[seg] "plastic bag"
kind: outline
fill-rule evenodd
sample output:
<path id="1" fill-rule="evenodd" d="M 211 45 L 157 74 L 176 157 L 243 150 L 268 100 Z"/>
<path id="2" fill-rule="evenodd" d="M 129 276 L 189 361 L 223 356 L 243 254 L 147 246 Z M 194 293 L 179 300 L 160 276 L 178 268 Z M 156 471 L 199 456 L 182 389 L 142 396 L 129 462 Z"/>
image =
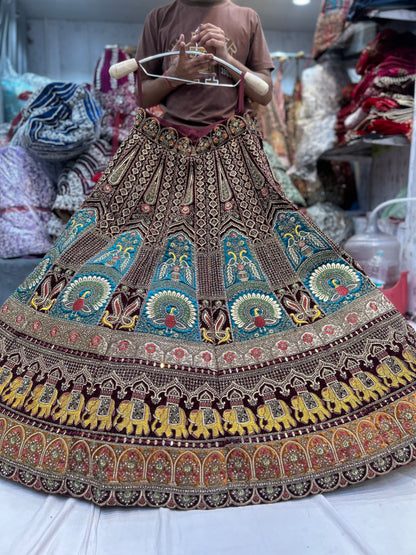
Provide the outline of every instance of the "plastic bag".
<path id="1" fill-rule="evenodd" d="M 22 109 L 30 97 L 32 93 L 50 83 L 51 79 L 31 73 L 18 74 L 13 68 L 9 59 L 5 57 L 1 80 L 3 98 L 4 121 L 8 122 L 12 122 Z"/>

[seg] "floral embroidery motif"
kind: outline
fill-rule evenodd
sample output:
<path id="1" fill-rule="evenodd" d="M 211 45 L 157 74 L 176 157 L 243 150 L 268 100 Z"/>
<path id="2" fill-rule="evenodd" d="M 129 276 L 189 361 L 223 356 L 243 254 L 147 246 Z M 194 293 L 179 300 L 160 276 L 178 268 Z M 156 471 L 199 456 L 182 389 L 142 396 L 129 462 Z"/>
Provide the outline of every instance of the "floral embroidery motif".
<path id="1" fill-rule="evenodd" d="M 0 311 L 0 471 L 2 476 L 46 492 L 73 495 L 101 505 L 201 509 L 275 502 L 330 490 L 380 475 L 415 459 L 416 411 L 416 337 L 385 297 L 350 263 L 348 258 L 280 194 L 250 118 L 237 116 L 215 126 L 196 142 L 139 109 L 135 125 L 79 212 L 74 215 L 56 244 Z"/>

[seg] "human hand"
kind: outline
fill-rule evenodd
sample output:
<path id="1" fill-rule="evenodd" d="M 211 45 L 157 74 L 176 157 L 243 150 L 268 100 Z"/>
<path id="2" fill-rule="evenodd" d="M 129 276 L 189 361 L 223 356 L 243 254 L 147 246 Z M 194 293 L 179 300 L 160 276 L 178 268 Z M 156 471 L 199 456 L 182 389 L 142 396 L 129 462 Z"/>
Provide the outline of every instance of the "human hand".
<path id="1" fill-rule="evenodd" d="M 193 56 L 186 54 L 186 46 L 184 40 L 184 35 L 182 34 L 179 40 L 173 48 L 173 51 L 179 50 L 179 55 L 173 57 L 169 66 L 165 73 L 165 78 L 174 77 L 178 79 L 182 79 L 188 81 L 195 81 L 199 79 L 212 77 L 213 73 L 207 73 L 206 70 L 207 66 L 212 62 L 213 54 L 210 53 Z M 178 81 L 172 80 L 173 86 L 181 84 Z"/>
<path id="2" fill-rule="evenodd" d="M 210 23 L 206 23 L 200 25 L 194 33 L 191 39 L 192 43 L 205 48 L 209 52 L 211 52 L 227 62 L 230 57 L 227 47 L 225 33 L 221 28 Z"/>

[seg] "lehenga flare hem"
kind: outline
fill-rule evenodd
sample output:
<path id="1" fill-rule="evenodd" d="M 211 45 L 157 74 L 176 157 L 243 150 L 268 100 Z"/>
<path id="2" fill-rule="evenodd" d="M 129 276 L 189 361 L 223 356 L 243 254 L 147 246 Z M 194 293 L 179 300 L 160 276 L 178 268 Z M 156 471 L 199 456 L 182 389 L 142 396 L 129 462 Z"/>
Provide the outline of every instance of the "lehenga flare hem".
<path id="1" fill-rule="evenodd" d="M 102 506 L 144 506 L 186 509 L 204 509 L 274 502 L 329 491 L 385 473 L 416 458 L 416 338 L 413 329 L 349 256 L 286 199 L 275 180 L 251 118 L 237 115 L 215 126 L 196 142 L 139 109 L 135 125 L 88 198 L 42 261 L 0 309 L 0 475 L 38 490 L 86 499 Z"/>

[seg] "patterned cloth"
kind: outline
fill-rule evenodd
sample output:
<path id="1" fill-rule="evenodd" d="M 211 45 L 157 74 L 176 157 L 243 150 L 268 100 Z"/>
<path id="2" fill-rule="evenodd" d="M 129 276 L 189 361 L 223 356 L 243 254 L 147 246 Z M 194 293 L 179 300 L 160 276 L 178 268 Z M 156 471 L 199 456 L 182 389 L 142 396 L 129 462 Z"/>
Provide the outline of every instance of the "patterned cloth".
<path id="1" fill-rule="evenodd" d="M 99 105 L 94 99 L 86 86 L 72 83 L 52 82 L 41 89 L 31 97 L 22 110 L 22 118 L 13 136 L 11 144 L 25 147 L 31 154 L 48 161 L 64 161 L 76 157 L 87 149 L 99 136 L 102 111 Z"/>
<path id="2" fill-rule="evenodd" d="M 400 9 L 415 10 L 416 8 L 414 0 L 353 0 L 350 7 L 346 18 L 350 21 L 364 20 L 368 18 L 368 14 L 373 11 L 397 10 Z"/>
<path id="3" fill-rule="evenodd" d="M 338 111 L 336 130 L 339 143 L 343 143 L 374 132 L 388 135 L 393 134 L 402 134 L 411 140 L 413 122 L 414 100 L 414 85 L 416 77 L 416 48 L 414 35 L 410 32 L 400 33 L 391 29 L 384 29 L 363 50 L 356 64 L 356 72 L 362 76 L 359 82 L 353 87 L 346 87 L 344 93 L 345 105 Z"/>
<path id="4" fill-rule="evenodd" d="M 319 14 L 314 35 L 312 54 L 313 58 L 317 58 L 325 52 L 328 48 L 333 47 L 340 38 L 347 24 L 346 21 L 348 11 L 352 0 L 323 0 L 321 10 Z"/>
<path id="5" fill-rule="evenodd" d="M 53 183 L 41 162 L 32 158 L 26 150 L 21 147 L 6 146 L 5 148 L 0 148 L 0 258 L 11 258 L 29 255 L 42 255 L 49 250 L 52 246 L 46 227 L 51 214 L 51 206 L 55 197 L 55 191 Z"/>
<path id="6" fill-rule="evenodd" d="M 101 122 L 101 130 L 100 137 L 113 145 L 113 155 L 120 144 L 127 136 L 131 128 L 134 124 L 137 107 L 135 99 L 135 74 L 131 73 L 121 79 L 117 80 L 110 76 L 109 71 L 111 65 L 127 60 L 128 56 L 120 49 L 116 46 L 109 46 L 105 48 L 96 65 L 93 82 L 93 93 L 94 97 L 100 105 L 104 112 Z"/>
<path id="7" fill-rule="evenodd" d="M 266 503 L 332 490 L 387 472 L 416 458 L 416 336 L 403 317 L 363 273 L 359 266 L 284 197 L 272 174 L 252 119 L 235 115 L 194 142 L 139 110 L 134 128 L 107 167 L 96 187 L 36 269 L 0 309 L 0 469 L 3 476 L 39 490 L 84 498 L 100 505 L 140 506 L 198 509 Z"/>
<path id="8" fill-rule="evenodd" d="M 111 145 L 106 141 L 102 139 L 98 139 L 84 152 L 77 158 L 68 162 L 59 174 L 57 185 L 57 195 L 53 206 L 53 210 L 61 215 L 69 213 L 70 215 L 77 210 L 85 199 L 89 196 L 97 181 L 95 176 L 104 171 L 111 157 Z"/>

